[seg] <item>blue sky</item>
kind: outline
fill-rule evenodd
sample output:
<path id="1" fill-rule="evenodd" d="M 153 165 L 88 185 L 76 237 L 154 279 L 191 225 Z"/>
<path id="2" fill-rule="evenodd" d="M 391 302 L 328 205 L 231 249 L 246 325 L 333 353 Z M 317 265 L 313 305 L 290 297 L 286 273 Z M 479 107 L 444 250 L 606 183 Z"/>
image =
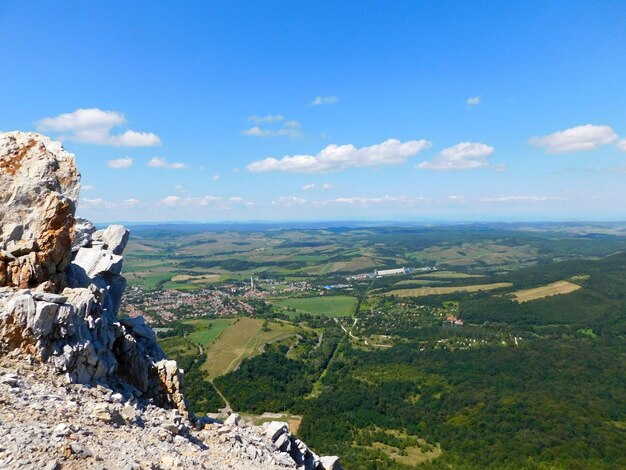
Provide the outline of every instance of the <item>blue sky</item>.
<path id="1" fill-rule="evenodd" d="M 96 221 L 355 220 L 625 220 L 626 208 L 626 4 L 622 1 L 517 2 L 317 1 L 60 2 L 11 0 L 0 3 L 0 88 L 0 130 L 38 131 L 64 141 L 65 148 L 76 154 L 83 181 L 79 213 Z"/>

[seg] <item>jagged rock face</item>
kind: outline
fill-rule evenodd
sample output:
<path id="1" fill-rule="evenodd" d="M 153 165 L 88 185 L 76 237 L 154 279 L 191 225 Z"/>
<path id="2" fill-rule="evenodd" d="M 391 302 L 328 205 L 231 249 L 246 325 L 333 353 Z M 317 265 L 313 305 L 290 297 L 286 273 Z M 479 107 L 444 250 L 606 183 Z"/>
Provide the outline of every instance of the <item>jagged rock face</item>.
<path id="1" fill-rule="evenodd" d="M 66 374 L 71 382 L 84 383 L 122 381 L 159 404 L 186 412 L 183 374 L 174 361 L 166 361 L 153 332 L 141 319 L 118 320 L 117 315 L 126 282 L 121 274 L 123 254 L 130 232 L 119 224 L 98 232 L 91 222 L 80 218 L 77 225 L 74 217 L 80 184 L 80 176 L 76 168 L 74 156 L 64 150 L 61 144 L 36 133 L 0 133 L 0 354 L 18 350 L 54 367 L 56 371 Z"/>
<path id="2" fill-rule="evenodd" d="M 0 134 L 0 286 L 27 288 L 38 286 L 45 290 L 56 291 L 62 289 L 64 282 L 64 271 L 70 260 L 74 221 L 75 204 L 78 197 L 80 176 L 76 168 L 74 155 L 65 151 L 60 143 L 36 133 L 9 132 Z"/>

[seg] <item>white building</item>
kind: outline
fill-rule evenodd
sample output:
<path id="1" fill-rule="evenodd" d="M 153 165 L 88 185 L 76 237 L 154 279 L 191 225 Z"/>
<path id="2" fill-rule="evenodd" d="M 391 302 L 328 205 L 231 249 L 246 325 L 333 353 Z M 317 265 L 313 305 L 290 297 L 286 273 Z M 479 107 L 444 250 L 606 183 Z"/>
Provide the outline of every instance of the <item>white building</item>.
<path id="1" fill-rule="evenodd" d="M 407 268 L 402 268 L 383 270 L 375 270 L 375 276 L 381 276 L 381 277 L 385 276 L 394 275 L 402 275 L 407 273 L 408 272 Z"/>

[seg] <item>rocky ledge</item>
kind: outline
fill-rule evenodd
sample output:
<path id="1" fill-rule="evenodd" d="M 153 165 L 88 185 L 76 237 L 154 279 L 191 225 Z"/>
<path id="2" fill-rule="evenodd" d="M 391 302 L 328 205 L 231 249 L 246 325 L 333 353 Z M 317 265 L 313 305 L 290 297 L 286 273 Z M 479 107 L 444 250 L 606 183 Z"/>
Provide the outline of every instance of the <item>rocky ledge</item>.
<path id="1" fill-rule="evenodd" d="M 340 468 L 337 457 L 319 457 L 288 432 L 285 423 L 271 423 L 266 430 L 245 426 L 239 415 L 233 414 L 223 423 L 195 418 L 184 397 L 184 373 L 175 362 L 166 359 L 151 328 L 141 319 L 117 318 L 125 281 L 122 275 L 123 254 L 130 232 L 118 224 L 99 231 L 88 221 L 74 218 L 81 183 L 74 156 L 64 150 L 61 144 L 36 133 L 0 132 L 0 405 L 0 468 L 298 468 L 316 470 Z"/>

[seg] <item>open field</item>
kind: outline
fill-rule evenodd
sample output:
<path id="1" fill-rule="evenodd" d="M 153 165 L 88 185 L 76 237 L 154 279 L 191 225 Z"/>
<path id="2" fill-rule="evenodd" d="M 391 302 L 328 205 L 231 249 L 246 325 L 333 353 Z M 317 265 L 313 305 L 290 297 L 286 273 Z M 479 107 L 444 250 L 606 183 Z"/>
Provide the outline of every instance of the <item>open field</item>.
<path id="1" fill-rule="evenodd" d="M 477 278 L 484 277 L 483 275 L 463 273 L 462 272 L 444 271 L 437 271 L 433 272 L 427 272 L 421 276 L 426 278 L 447 279 L 462 279 Z"/>
<path id="2" fill-rule="evenodd" d="M 217 338 L 232 324 L 234 320 L 228 319 L 217 319 L 213 320 L 193 320 L 184 322 L 184 323 L 193 325 L 196 330 L 188 335 L 188 337 L 191 341 L 204 347 L 205 346 L 210 344 Z"/>
<path id="3" fill-rule="evenodd" d="M 403 453 L 398 448 L 378 442 L 374 442 L 372 447 L 381 450 L 390 458 L 399 463 L 412 466 L 426 462 L 435 459 L 441 455 L 441 450 L 440 446 L 433 446 L 428 450 L 424 451 L 418 446 L 406 446 Z"/>
<path id="4" fill-rule="evenodd" d="M 265 344 L 295 335 L 298 327 L 283 322 L 273 321 L 267 323 L 267 331 L 263 331 L 263 320 L 246 317 L 232 323 L 214 342 L 205 348 L 205 353 L 210 359 L 203 366 L 211 379 L 235 369 L 244 359 L 249 358 L 261 353 Z"/>
<path id="5" fill-rule="evenodd" d="M 376 428 L 362 430 L 358 438 L 356 447 L 370 447 L 382 451 L 386 456 L 399 463 L 412 466 L 427 462 L 437 458 L 443 453 L 439 444 L 435 445 L 430 444 L 425 440 L 416 436 L 410 435 L 403 431 L 392 429 L 384 429 Z M 364 443 L 370 441 L 371 438 L 375 440 L 367 446 L 363 446 Z M 373 436 L 368 438 L 362 439 L 368 434 L 373 432 Z"/>
<path id="6" fill-rule="evenodd" d="M 317 315 L 321 315 L 329 317 L 341 317 L 352 316 L 357 300 L 355 297 L 345 296 L 318 296 L 320 297 L 279 299 L 269 300 L 270 302 L 283 307 L 289 307 L 295 309 L 295 312 L 287 312 L 288 315 L 293 316 L 298 313 L 308 313 Z"/>
<path id="7" fill-rule="evenodd" d="M 393 284 L 394 286 L 417 285 L 429 286 L 436 285 L 440 285 L 448 283 L 448 281 L 441 280 L 421 279 L 407 279 L 409 280 L 404 280 L 397 282 Z"/>
<path id="8" fill-rule="evenodd" d="M 433 295 L 440 295 L 458 292 L 473 292 L 489 290 L 512 286 L 512 283 L 506 282 L 499 282 L 501 283 L 482 284 L 466 286 L 448 287 L 424 287 L 412 289 L 401 289 L 393 290 L 381 295 L 395 295 L 401 297 L 415 297 Z"/>
<path id="9" fill-rule="evenodd" d="M 543 298 L 550 296 L 566 294 L 573 292 L 581 288 L 581 286 L 567 281 L 558 281 L 547 285 L 535 288 L 520 290 L 512 293 L 516 301 L 521 303 Z"/>

